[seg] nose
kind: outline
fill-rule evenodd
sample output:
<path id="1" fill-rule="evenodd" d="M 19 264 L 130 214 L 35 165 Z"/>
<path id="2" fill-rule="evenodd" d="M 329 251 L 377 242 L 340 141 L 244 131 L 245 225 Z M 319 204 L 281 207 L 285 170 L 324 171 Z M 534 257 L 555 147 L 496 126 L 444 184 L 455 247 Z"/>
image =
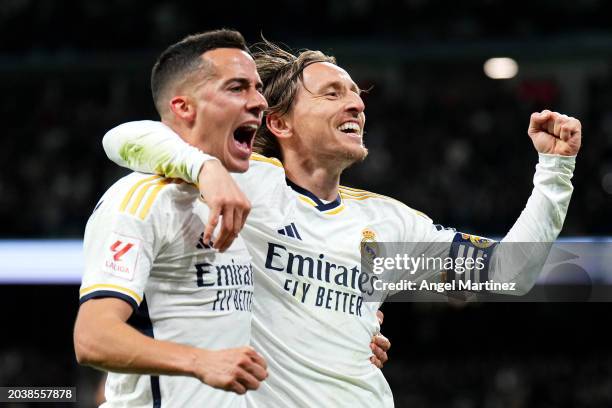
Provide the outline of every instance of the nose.
<path id="1" fill-rule="evenodd" d="M 257 90 L 253 89 L 250 93 L 249 97 L 247 101 L 246 109 L 255 116 L 259 117 L 262 113 L 268 106 L 267 102 L 264 96 Z"/>
<path id="2" fill-rule="evenodd" d="M 358 114 L 362 113 L 365 109 L 365 105 L 362 99 L 358 93 L 354 92 L 349 92 L 348 101 L 346 108 L 347 110 Z"/>

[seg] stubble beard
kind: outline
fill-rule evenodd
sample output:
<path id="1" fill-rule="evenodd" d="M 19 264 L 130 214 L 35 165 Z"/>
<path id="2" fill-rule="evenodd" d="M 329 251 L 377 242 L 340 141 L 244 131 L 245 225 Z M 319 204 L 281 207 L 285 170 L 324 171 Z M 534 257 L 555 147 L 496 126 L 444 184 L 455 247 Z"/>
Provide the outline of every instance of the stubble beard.
<path id="1" fill-rule="evenodd" d="M 346 149 L 341 153 L 343 154 L 338 156 L 338 160 L 342 170 L 344 170 L 352 166 L 352 165 L 360 163 L 364 161 L 368 155 L 368 150 L 365 146 L 361 145 L 359 150 L 355 149 Z"/>

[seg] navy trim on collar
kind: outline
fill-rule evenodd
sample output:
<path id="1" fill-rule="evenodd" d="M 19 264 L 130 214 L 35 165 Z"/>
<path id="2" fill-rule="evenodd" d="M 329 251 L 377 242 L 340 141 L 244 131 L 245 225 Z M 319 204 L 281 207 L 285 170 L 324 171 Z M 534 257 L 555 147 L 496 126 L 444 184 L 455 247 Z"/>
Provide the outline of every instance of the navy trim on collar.
<path id="1" fill-rule="evenodd" d="M 341 198 L 339 194 L 334 201 L 327 203 L 322 202 L 318 197 L 311 192 L 302 187 L 299 186 L 287 178 L 286 179 L 286 184 L 290 187 L 296 192 L 305 196 L 311 199 L 316 205 L 316 209 L 320 211 L 327 211 L 336 208 L 342 204 Z"/>

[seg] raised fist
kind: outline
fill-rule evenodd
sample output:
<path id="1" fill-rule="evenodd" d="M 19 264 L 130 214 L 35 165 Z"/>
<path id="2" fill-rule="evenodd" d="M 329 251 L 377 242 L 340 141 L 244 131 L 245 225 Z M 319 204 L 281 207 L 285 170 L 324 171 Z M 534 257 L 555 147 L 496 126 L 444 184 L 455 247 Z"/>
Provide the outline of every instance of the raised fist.
<path id="1" fill-rule="evenodd" d="M 531 138 L 536 149 L 539 153 L 563 155 L 564 156 L 576 156 L 581 146 L 581 124 L 579 120 L 556 112 L 552 112 L 548 110 L 544 110 L 539 113 L 532 113 L 528 130 L 528 134 Z"/>

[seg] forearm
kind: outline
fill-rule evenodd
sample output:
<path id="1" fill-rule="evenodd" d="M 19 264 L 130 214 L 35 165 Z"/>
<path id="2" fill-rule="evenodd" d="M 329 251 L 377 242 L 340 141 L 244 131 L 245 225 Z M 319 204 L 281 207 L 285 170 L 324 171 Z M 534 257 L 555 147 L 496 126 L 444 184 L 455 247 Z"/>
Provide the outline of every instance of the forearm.
<path id="1" fill-rule="evenodd" d="M 575 157 L 540 154 L 540 159 L 534 177 L 534 188 L 525 208 L 502 242 L 554 242 L 560 233 L 566 216 L 573 189 L 571 181 L 575 164 Z"/>
<path id="2" fill-rule="evenodd" d="M 160 122 L 148 121 L 138 121 L 125 123 L 114 128 L 107 132 L 103 139 L 103 146 L 108 158 L 120 166 L 146 173 L 158 174 L 172 178 L 179 178 L 191 183 L 197 184 L 199 174 L 204 162 L 213 159 L 213 157 L 188 144 L 169 128 Z"/>
<path id="3" fill-rule="evenodd" d="M 96 312 L 96 318 L 92 318 L 92 313 L 80 311 L 75 326 L 75 348 L 77 359 L 80 363 L 108 371 L 128 373 L 178 375 L 192 376 L 197 355 L 201 350 L 188 346 L 154 339 L 143 334 L 133 328 L 120 318 L 110 313 L 99 313 L 99 307 Z"/>
<path id="4" fill-rule="evenodd" d="M 571 182 L 576 157 L 570 157 L 547 155 L 540 154 L 540 158 L 534 177 L 534 188 L 525 208 L 509 232 L 496 247 L 490 265 L 490 275 L 495 282 L 514 282 L 517 286 L 517 294 L 526 293 L 535 283 L 548 256 L 552 244 L 558 236 L 564 223 L 573 189 Z"/>
<path id="5" fill-rule="evenodd" d="M 92 348 L 93 360 L 91 365 L 102 370 L 127 373 L 175 375 L 192 376 L 192 369 L 196 356 L 196 350 L 192 347 L 151 338 L 141 334 L 126 324 L 121 324 L 111 329 L 113 332 L 98 333 L 98 338 Z"/>

